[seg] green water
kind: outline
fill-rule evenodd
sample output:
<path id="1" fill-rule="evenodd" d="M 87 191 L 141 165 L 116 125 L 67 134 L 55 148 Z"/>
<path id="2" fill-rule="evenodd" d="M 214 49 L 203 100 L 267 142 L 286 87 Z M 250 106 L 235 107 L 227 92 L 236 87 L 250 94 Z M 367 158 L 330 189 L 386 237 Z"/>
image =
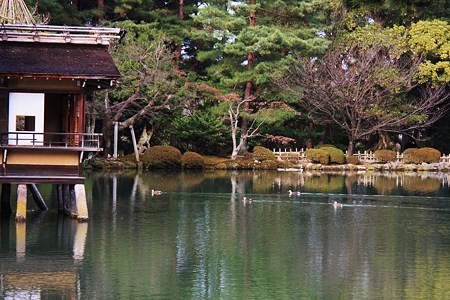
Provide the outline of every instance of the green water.
<path id="1" fill-rule="evenodd" d="M 49 211 L 40 213 L 30 202 L 25 229 L 17 226 L 12 218 L 1 219 L 0 271 L 0 299 L 450 299 L 450 192 L 447 174 L 421 175 L 413 174 L 351 175 L 278 172 L 244 172 L 232 173 L 224 171 L 201 173 L 87 173 L 86 187 L 90 216 L 89 223 L 83 224 L 58 215 L 54 192 L 50 186 L 41 186 L 41 192 L 48 201 Z M 300 196 L 289 196 L 288 189 L 303 192 Z M 163 190 L 162 195 L 152 196 L 151 189 Z M 241 203 L 243 195 L 253 200 L 251 204 Z M 334 208 L 333 201 L 344 203 L 343 207 Z"/>

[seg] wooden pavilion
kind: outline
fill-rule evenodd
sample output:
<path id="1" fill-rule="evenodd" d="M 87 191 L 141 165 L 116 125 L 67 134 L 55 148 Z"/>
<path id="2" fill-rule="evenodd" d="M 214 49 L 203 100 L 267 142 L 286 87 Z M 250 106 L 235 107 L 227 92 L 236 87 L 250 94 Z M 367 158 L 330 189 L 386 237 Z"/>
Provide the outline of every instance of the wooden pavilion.
<path id="1" fill-rule="evenodd" d="M 86 153 L 100 151 L 100 134 L 85 133 L 85 119 L 86 97 L 91 91 L 113 87 L 120 75 L 108 51 L 108 46 L 112 40 L 119 38 L 120 29 L 114 28 L 79 27 L 9 24 L 0 24 L 0 181 L 2 185 L 1 208 L 2 213 L 10 211 L 10 193 L 12 184 L 18 184 L 16 220 L 24 220 L 26 216 L 26 204 L 27 186 L 41 209 L 47 209 L 45 204 L 34 184 L 41 183 L 57 184 L 59 209 L 81 221 L 88 218 L 81 164 Z"/>

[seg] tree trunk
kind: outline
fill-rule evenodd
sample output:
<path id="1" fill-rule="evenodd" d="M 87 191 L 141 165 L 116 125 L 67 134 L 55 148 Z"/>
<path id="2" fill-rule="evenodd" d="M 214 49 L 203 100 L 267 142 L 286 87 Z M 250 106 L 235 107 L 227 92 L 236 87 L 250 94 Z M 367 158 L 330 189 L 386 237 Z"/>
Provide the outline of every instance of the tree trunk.
<path id="1" fill-rule="evenodd" d="M 349 138 L 349 140 L 347 152 L 347 157 L 351 156 L 352 154 L 353 156 L 354 148 L 354 144 L 355 142 L 353 138 Z"/>
<path id="2" fill-rule="evenodd" d="M 382 150 L 386 149 L 393 150 L 395 149 L 395 144 L 390 137 L 387 132 L 382 131 L 378 131 L 378 141 L 374 148 L 374 150 Z"/>
<path id="3" fill-rule="evenodd" d="M 246 151 L 248 143 L 248 134 L 247 136 L 248 128 L 248 121 L 244 118 L 241 123 L 241 133 L 242 131 L 241 137 L 245 138 L 241 138 L 242 146 L 240 151 Z M 244 99 L 249 99 L 252 95 L 253 82 L 250 78 L 246 83 L 244 94 Z M 254 52 L 247 52 L 247 69 L 252 70 L 254 66 Z M 250 13 L 250 27 L 254 27 L 256 23 L 256 13 L 253 9 Z M 244 110 L 248 110 L 250 106 L 250 102 L 246 102 L 244 105 Z M 250 3 L 251 5 L 255 5 L 255 0 L 251 0 Z"/>
<path id="4" fill-rule="evenodd" d="M 180 44 L 176 44 L 175 47 L 175 49 L 173 53 L 173 57 L 175 65 L 175 70 L 176 68 L 177 73 L 181 73 L 181 65 L 182 45 Z M 183 21 L 184 17 L 184 0 L 179 0 L 178 3 L 178 19 L 181 21 L 179 22 Z"/>
<path id="5" fill-rule="evenodd" d="M 113 144 L 112 146 L 113 128 L 113 118 L 109 103 L 109 97 L 108 92 L 106 92 L 104 97 L 105 107 L 105 116 L 103 119 L 102 129 L 103 139 L 103 143 L 102 143 L 104 150 L 104 155 L 107 156 L 108 154 L 112 154 L 112 150 Z"/>

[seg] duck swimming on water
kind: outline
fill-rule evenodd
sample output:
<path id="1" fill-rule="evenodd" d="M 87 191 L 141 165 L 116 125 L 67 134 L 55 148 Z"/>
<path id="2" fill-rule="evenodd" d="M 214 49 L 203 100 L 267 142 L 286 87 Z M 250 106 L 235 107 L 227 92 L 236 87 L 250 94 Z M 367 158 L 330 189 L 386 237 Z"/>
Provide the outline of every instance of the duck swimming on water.
<path id="1" fill-rule="evenodd" d="M 336 201 L 335 200 L 333 204 L 335 208 L 342 208 L 343 206 L 343 204 Z"/>
<path id="2" fill-rule="evenodd" d="M 159 195 L 163 194 L 162 193 L 162 191 L 158 190 L 156 190 L 152 189 L 151 192 L 152 196 Z"/>
<path id="3" fill-rule="evenodd" d="M 245 204 L 243 205 L 248 204 L 252 203 L 252 199 L 245 197 L 243 197 L 242 202 Z"/>
<path id="4" fill-rule="evenodd" d="M 293 192 L 292 190 L 288 190 L 289 196 L 299 196 L 302 194 L 300 193 L 302 192 L 298 191 Z"/>

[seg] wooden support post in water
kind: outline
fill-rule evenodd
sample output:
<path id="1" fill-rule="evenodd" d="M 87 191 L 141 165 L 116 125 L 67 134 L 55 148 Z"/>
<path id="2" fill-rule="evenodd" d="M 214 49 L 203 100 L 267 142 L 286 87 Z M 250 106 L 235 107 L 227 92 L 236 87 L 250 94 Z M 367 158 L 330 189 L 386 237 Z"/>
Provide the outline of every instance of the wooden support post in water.
<path id="1" fill-rule="evenodd" d="M 57 184 L 56 189 L 57 187 L 57 195 L 58 209 L 59 213 L 64 213 L 64 206 L 63 189 L 63 185 L 61 184 Z"/>
<path id="2" fill-rule="evenodd" d="M 62 187 L 63 208 L 63 213 L 67 215 L 70 215 L 70 189 L 68 184 L 63 184 Z"/>
<path id="3" fill-rule="evenodd" d="M 88 211 L 86 199 L 86 195 L 85 188 L 84 184 L 76 184 L 75 187 L 76 203 L 78 216 L 77 214 L 77 220 L 80 222 L 86 222 L 88 219 Z"/>
<path id="4" fill-rule="evenodd" d="M 70 217 L 72 218 L 76 218 L 78 214 L 77 209 L 77 202 L 74 185 L 72 184 L 69 185 L 70 195 Z"/>
<path id="5" fill-rule="evenodd" d="M 26 216 L 27 198 L 27 186 L 24 184 L 19 184 L 17 188 L 17 205 L 16 218 L 15 218 L 17 222 L 22 222 L 26 220 Z"/>
<path id="6" fill-rule="evenodd" d="M 41 211 L 45 211 L 49 209 L 48 208 L 43 199 L 36 185 L 34 184 L 27 184 L 28 189 L 30 190 L 34 200 L 37 205 Z"/>
<path id="7" fill-rule="evenodd" d="M 12 212 L 11 206 L 10 204 L 11 188 L 11 184 L 5 183 L 3 184 L 2 185 L 1 198 L 1 202 L 0 211 L 3 216 L 9 216 Z"/>

